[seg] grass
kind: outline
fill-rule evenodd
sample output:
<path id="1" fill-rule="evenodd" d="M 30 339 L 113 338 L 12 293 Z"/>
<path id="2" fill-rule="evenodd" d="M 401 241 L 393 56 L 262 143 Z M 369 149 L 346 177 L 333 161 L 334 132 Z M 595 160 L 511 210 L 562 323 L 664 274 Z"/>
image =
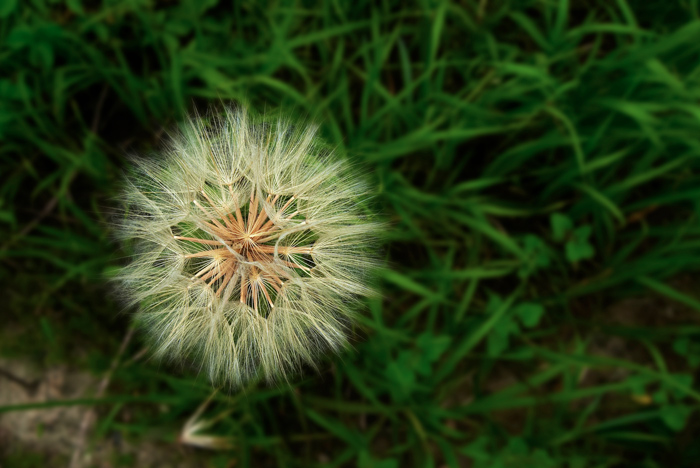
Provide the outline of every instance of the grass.
<path id="1" fill-rule="evenodd" d="M 46 366 L 70 365 L 104 377 L 128 330 L 128 318 L 107 295 L 103 278 L 120 260 L 103 222 L 128 152 L 155 153 L 164 132 L 188 111 L 245 99 L 258 109 L 282 107 L 320 120 L 325 137 L 377 175 L 378 203 L 392 223 L 384 248 L 390 269 L 382 276 L 383 299 L 369 301 L 356 334 L 355 351 L 326 360 L 319 375 L 309 372 L 292 383 L 271 387 L 255 382 L 241 392 L 215 394 L 208 407 L 199 406 L 213 394 L 210 385 L 193 371 L 133 358 L 143 346 L 138 335 L 128 345 L 104 396 L 0 407 L 0 413 L 72 405 L 95 409 L 98 415 L 88 449 L 114 433 L 138 445 L 156 441 L 173 442 L 199 407 L 212 445 L 231 449 L 198 454 L 207 466 L 224 466 L 373 467 L 697 467 L 700 394 L 694 379 L 700 364 L 700 300 L 694 275 L 700 267 L 700 22 L 698 1 L 554 0 L 254 2 L 109 0 L 5 1 L 0 3 L 0 273 L 3 314 L 0 355 Z M 0 457 L 18 461 L 22 449 L 5 448 Z M 39 457 L 23 457 L 23 466 L 43 466 Z M 134 461 L 122 456 L 113 462 L 127 467 Z"/>

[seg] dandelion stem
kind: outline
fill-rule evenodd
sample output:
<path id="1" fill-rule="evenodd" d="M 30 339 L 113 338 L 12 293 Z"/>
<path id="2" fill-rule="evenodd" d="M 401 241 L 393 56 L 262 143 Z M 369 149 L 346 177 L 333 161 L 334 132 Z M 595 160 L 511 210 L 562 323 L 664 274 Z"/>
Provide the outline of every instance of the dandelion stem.
<path id="1" fill-rule="evenodd" d="M 212 217 L 210 213 L 196 200 L 194 200 L 194 204 L 204 212 L 207 216 L 211 218 L 211 223 L 215 224 L 213 225 L 209 223 L 205 222 L 203 223 L 212 229 L 217 231 L 218 233 L 222 233 L 225 235 L 231 231 L 224 226 L 214 217 Z"/>
<path id="2" fill-rule="evenodd" d="M 200 278 L 204 281 L 211 277 L 213 275 L 217 274 L 218 269 L 219 265 L 218 263 L 213 263 L 211 264 L 215 267 L 211 268 L 207 267 L 207 270 L 211 270 L 203 276 Z M 200 274 L 204 272 L 204 270 L 200 272 Z M 199 273 L 198 275 L 195 276 L 199 276 Z"/>
<path id="3" fill-rule="evenodd" d="M 245 269 L 241 269 L 241 291 L 240 302 L 244 304 L 248 303 L 247 302 L 247 285 L 246 278 Z"/>
<path id="4" fill-rule="evenodd" d="M 234 201 L 236 207 L 235 210 L 236 215 L 235 219 L 240 229 L 240 233 L 244 231 L 243 218 L 237 199 L 232 187 L 232 184 L 229 184 L 228 186 L 231 195 Z M 229 215 L 233 221 L 233 215 Z"/>
<path id="5" fill-rule="evenodd" d="M 231 267 L 227 269 L 227 272 L 223 280 L 222 284 L 218 290 L 216 294 L 218 298 L 228 285 L 232 278 L 235 273 L 235 269 L 233 264 Z M 234 280 L 234 282 L 230 284 L 235 287 L 236 282 Z M 237 281 L 237 276 L 236 279 Z"/>
<path id="6" fill-rule="evenodd" d="M 283 263 L 285 265 L 291 268 L 296 268 L 301 269 L 306 271 L 310 271 L 310 268 L 307 267 L 299 264 L 295 262 L 291 262 L 284 260 L 279 259 L 279 261 Z"/>
<path id="7" fill-rule="evenodd" d="M 213 245 L 220 246 L 221 242 L 213 240 L 202 239 L 196 238 L 177 236 L 173 236 L 174 239 L 178 240 L 182 240 L 194 242 L 209 245 Z"/>
<path id="8" fill-rule="evenodd" d="M 221 212 L 217 206 L 206 193 L 204 190 L 201 190 L 201 193 L 204 197 L 209 203 L 215 211 L 220 218 L 223 219 L 226 225 L 229 230 L 234 228 L 227 216 Z M 217 222 L 213 219 L 212 220 L 213 222 Z"/>
<path id="9" fill-rule="evenodd" d="M 263 284 L 261 288 L 263 293 L 265 296 L 271 308 L 274 308 L 274 306 L 273 302 L 270 297 L 264 284 Z"/>
<path id="10" fill-rule="evenodd" d="M 278 212 L 279 213 L 283 213 L 285 210 L 291 203 L 295 198 L 295 196 L 292 196 L 286 203 Z"/>
<path id="11" fill-rule="evenodd" d="M 312 249 L 309 247 L 303 247 L 281 246 L 277 246 L 277 251 L 283 255 L 296 254 L 310 254 Z M 258 250 L 265 253 L 275 253 L 275 246 L 267 245 L 259 245 L 255 248 Z"/>
<path id="12" fill-rule="evenodd" d="M 255 222 L 257 213 L 257 207 L 258 203 L 257 194 L 253 191 L 251 194 L 251 204 L 249 208 L 247 228 L 246 233 L 250 234 L 252 231 L 252 227 Z"/>
<path id="13" fill-rule="evenodd" d="M 253 227 L 250 232 L 254 232 L 257 231 L 264 220 L 268 218 L 267 214 L 264 211 L 264 207 L 261 207 L 262 209 L 259 214 Z"/>
<path id="14" fill-rule="evenodd" d="M 253 297 L 253 298 L 254 309 L 257 314 L 259 312 L 258 307 L 258 296 L 257 292 L 258 286 L 256 281 L 255 283 L 251 282 Z"/>
<path id="15" fill-rule="evenodd" d="M 257 243 L 260 244 L 273 240 L 279 236 L 281 234 L 278 232 L 274 232 L 269 236 L 265 238 L 258 240 Z"/>
<path id="16" fill-rule="evenodd" d="M 193 258 L 210 257 L 215 258 L 229 253 L 228 249 L 223 248 L 223 249 L 204 250 L 204 251 L 188 254 L 183 257 L 187 258 Z"/>

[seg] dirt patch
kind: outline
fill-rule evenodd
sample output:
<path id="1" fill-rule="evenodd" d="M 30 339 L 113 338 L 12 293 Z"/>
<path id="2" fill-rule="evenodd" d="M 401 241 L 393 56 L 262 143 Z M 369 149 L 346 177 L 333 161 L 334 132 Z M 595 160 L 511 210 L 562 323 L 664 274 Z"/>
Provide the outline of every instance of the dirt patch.
<path id="1" fill-rule="evenodd" d="M 25 409 L 0 413 L 0 468 L 25 467 L 68 466 L 79 442 L 80 429 L 89 410 L 89 406 L 61 406 L 57 405 L 33 409 Z M 47 369 L 39 369 L 27 362 L 16 360 L 0 359 L 0 407 L 93 397 L 100 379 L 83 372 L 63 366 L 57 366 Z M 206 453 L 172 444 L 144 441 L 136 446 L 116 433 L 103 440 L 90 443 L 77 456 L 77 468 L 93 467 L 108 468 L 123 466 L 138 467 L 167 467 L 190 468 L 207 466 Z M 88 442 L 92 437 L 93 429 L 88 430 Z"/>

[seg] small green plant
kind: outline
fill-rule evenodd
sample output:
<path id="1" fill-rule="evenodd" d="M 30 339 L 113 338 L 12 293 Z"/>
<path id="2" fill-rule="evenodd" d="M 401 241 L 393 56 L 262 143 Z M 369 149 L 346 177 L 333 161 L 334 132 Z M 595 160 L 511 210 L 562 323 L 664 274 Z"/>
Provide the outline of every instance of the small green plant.
<path id="1" fill-rule="evenodd" d="M 539 304 L 529 303 L 521 303 L 511 309 L 507 315 L 503 315 L 495 324 L 488 336 L 487 343 L 487 350 L 489 357 L 495 358 L 509 348 L 510 337 L 518 335 L 521 331 L 521 327 L 530 328 L 536 327 L 544 313 L 543 307 Z M 503 305 L 503 301 L 501 297 L 492 295 L 487 306 L 487 311 L 492 314 L 497 309 Z"/>
<path id="2" fill-rule="evenodd" d="M 566 258 L 569 262 L 574 263 L 592 258 L 595 253 L 594 247 L 590 244 L 589 239 L 593 230 L 590 225 L 585 225 L 574 228 L 574 225 L 570 218 L 560 213 L 553 213 L 550 218 L 552 233 L 552 237 L 555 242 L 564 243 L 565 247 L 565 254 Z"/>

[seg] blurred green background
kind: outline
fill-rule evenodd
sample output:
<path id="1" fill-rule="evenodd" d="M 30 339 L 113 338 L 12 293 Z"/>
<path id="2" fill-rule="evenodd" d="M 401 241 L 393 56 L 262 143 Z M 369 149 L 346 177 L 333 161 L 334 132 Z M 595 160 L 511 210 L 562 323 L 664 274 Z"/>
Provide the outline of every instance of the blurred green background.
<path id="1" fill-rule="evenodd" d="M 698 0 L 227 1 L 209 0 L 0 0 L 0 465 L 4 467 L 87 466 L 472 468 L 700 467 L 700 395 L 695 376 L 700 364 L 700 180 L 700 6 Z M 282 108 L 318 119 L 325 137 L 376 174 L 377 202 L 393 226 L 383 247 L 390 270 L 381 276 L 382 299 L 369 300 L 350 352 L 328 359 L 293 382 L 270 387 L 257 382 L 238 392 L 215 392 L 194 370 L 151 361 L 141 335 L 129 332 L 129 315 L 110 298 L 104 277 L 121 260 L 104 221 L 128 154 L 155 155 L 165 135 L 185 113 L 244 99 L 259 111 Z"/>

